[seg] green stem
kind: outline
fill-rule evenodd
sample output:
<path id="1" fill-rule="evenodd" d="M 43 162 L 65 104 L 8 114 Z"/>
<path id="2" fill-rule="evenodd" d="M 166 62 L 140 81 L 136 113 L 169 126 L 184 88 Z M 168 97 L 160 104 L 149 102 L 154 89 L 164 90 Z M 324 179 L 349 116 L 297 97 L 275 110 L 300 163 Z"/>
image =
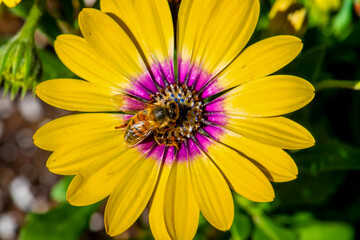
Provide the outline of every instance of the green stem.
<path id="1" fill-rule="evenodd" d="M 239 196 L 235 196 L 235 200 L 237 203 L 241 208 L 243 210 L 249 215 L 253 217 L 255 217 L 263 214 L 263 207 L 261 203 L 255 203 L 251 201 Z"/>
<path id="2" fill-rule="evenodd" d="M 25 23 L 20 32 L 20 38 L 29 38 L 33 39 L 34 34 L 39 21 L 43 13 L 43 10 L 45 6 L 46 0 L 35 0 Z"/>
<path id="3" fill-rule="evenodd" d="M 315 88 L 317 92 L 325 89 L 338 88 L 344 88 L 356 90 L 360 90 L 360 81 L 341 80 L 324 80 L 314 84 Z"/>

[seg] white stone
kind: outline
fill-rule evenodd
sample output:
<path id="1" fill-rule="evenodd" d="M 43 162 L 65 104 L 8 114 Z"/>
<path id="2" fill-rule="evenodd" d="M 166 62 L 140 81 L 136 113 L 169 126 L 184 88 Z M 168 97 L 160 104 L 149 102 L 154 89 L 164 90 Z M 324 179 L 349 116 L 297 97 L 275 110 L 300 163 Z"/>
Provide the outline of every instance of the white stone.
<path id="1" fill-rule="evenodd" d="M 35 122 L 40 121 L 44 114 L 44 110 L 39 99 L 34 97 L 33 95 L 27 94 L 24 98 L 19 101 L 18 105 L 18 109 L 24 119 L 29 122 Z"/>
<path id="2" fill-rule="evenodd" d="M 104 223 L 102 214 L 96 212 L 91 216 L 90 220 L 90 224 L 89 225 L 90 231 L 95 232 L 96 232 L 100 231 L 104 229 Z"/>
<path id="3" fill-rule="evenodd" d="M 8 214 L 0 214 L 0 239 L 11 239 L 15 237 L 16 233 L 17 224 L 16 221 L 12 215 Z"/>
<path id="4" fill-rule="evenodd" d="M 10 97 L 3 97 L 2 95 L 2 91 L 1 89 L 0 98 L 0 119 L 5 119 L 11 116 L 15 109 L 14 106 L 13 102 L 10 99 Z"/>
<path id="5" fill-rule="evenodd" d="M 26 177 L 22 176 L 18 176 L 12 180 L 9 187 L 9 191 L 13 201 L 15 205 L 19 208 L 24 211 L 28 211 L 31 207 L 32 204 L 34 200 L 34 197 L 32 193 L 30 188 L 31 186 L 29 181 Z"/>

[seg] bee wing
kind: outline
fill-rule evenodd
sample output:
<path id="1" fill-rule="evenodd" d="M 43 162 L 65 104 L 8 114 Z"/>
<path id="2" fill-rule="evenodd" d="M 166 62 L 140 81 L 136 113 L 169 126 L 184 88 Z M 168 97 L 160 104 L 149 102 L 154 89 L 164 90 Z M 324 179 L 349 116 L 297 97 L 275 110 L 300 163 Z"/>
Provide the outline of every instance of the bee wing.
<path id="1" fill-rule="evenodd" d="M 129 123 L 126 129 L 125 137 L 125 141 L 129 144 L 126 146 L 131 147 L 135 146 L 140 143 L 148 137 L 154 130 L 156 126 L 149 119 L 147 115 L 141 112 L 140 112 L 132 118 Z"/>
<path id="2" fill-rule="evenodd" d="M 123 94 L 117 94 L 112 97 L 112 101 L 120 108 L 118 109 L 126 113 L 134 114 L 145 109 L 149 107 L 149 103 L 144 102 L 136 98 Z"/>

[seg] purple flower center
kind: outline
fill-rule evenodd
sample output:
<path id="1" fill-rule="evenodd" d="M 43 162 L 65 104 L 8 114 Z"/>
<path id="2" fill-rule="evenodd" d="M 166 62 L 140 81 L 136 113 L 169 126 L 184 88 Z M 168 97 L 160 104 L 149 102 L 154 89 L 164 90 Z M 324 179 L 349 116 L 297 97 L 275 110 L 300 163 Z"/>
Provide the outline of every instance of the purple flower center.
<path id="1" fill-rule="evenodd" d="M 167 61 L 162 64 L 153 65 L 150 70 L 151 74 L 146 73 L 134 81 L 132 86 L 127 90 L 127 94 L 134 97 L 125 101 L 122 110 L 132 110 L 137 113 L 129 123 L 125 132 L 133 135 L 127 135 L 129 139 L 135 141 L 128 141 L 129 146 L 136 146 L 141 152 L 149 154 L 157 152 L 161 153 L 172 150 L 176 152 L 176 158 L 184 160 L 188 154 L 196 155 L 199 150 L 191 145 L 197 143 L 206 149 L 208 146 L 200 136 L 203 135 L 216 139 L 224 132 L 220 128 L 226 125 L 228 116 L 223 112 L 223 99 L 220 97 L 215 100 L 211 97 L 225 89 L 219 87 L 217 80 L 210 74 L 202 70 L 200 66 L 190 65 L 190 63 L 178 60 L 178 74 L 176 75 L 173 70 L 173 61 Z M 152 150 L 150 149 L 158 149 L 159 151 Z M 176 117 L 173 115 L 176 111 Z"/>

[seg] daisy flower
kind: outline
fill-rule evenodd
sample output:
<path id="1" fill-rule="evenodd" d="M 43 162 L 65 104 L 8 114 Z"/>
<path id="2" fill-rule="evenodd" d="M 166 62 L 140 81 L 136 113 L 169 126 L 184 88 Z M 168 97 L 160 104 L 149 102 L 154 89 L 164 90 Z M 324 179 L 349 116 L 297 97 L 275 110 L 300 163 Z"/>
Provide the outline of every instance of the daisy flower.
<path id="1" fill-rule="evenodd" d="M 314 88 L 310 83 L 298 77 L 287 75 L 271 75 L 294 59 L 302 49 L 301 39 L 290 36 L 277 36 L 263 40 L 244 49 L 254 30 L 259 16 L 259 0 L 235 0 L 183 0 L 180 5 L 176 30 L 176 43 L 171 13 L 167 1 L 101 0 L 101 11 L 86 8 L 79 14 L 79 24 L 83 37 L 63 34 L 56 39 L 55 48 L 58 56 L 67 67 L 84 80 L 70 79 L 48 80 L 38 85 L 36 93 L 42 100 L 56 107 L 72 111 L 86 112 L 60 118 L 46 124 L 35 133 L 34 142 L 39 147 L 53 152 L 46 163 L 51 172 L 63 175 L 75 175 L 67 191 L 67 199 L 71 204 L 81 206 L 95 203 L 109 196 L 104 214 L 106 232 L 112 236 L 120 234 L 129 228 L 148 205 L 151 230 L 156 239 L 192 239 L 197 231 L 200 211 L 210 224 L 221 230 L 229 230 L 234 216 L 234 204 L 230 188 L 239 194 L 253 201 L 265 202 L 274 200 L 274 192 L 270 181 L 281 182 L 296 179 L 297 168 L 293 160 L 283 149 L 300 149 L 312 146 L 315 141 L 308 131 L 293 121 L 280 116 L 299 109 L 311 101 L 314 96 Z"/>
<path id="2" fill-rule="evenodd" d="M 13 8 L 14 7 L 19 3 L 22 1 L 20 0 L 0 0 L 0 5 L 3 1 L 4 3 L 4 4 L 8 6 L 9 8 Z"/>

